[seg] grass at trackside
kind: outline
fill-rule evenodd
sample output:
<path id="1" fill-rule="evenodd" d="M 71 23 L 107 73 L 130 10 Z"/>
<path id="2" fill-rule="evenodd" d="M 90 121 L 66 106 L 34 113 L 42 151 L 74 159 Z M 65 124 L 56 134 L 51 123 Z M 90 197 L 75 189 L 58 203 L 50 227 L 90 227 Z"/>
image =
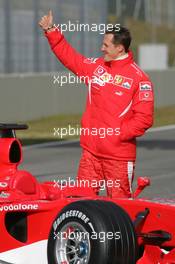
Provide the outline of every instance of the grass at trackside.
<path id="1" fill-rule="evenodd" d="M 67 130 L 69 125 L 71 126 L 69 127 L 80 128 L 81 114 L 71 114 L 69 115 L 58 115 L 40 119 L 39 120 L 31 121 L 27 121 L 28 126 L 29 126 L 28 130 L 18 131 L 16 131 L 17 137 L 19 137 L 24 145 L 40 143 L 52 141 L 57 141 L 61 140 L 74 139 L 78 137 L 76 136 L 66 136 L 62 138 L 59 137 L 57 132 L 59 128 L 67 128 Z M 56 132 L 55 134 L 54 136 L 54 132 Z"/>
<path id="2" fill-rule="evenodd" d="M 17 131 L 17 135 L 22 141 L 24 145 L 29 144 L 41 143 L 46 142 L 52 141 L 67 140 L 71 140 L 79 137 L 77 136 L 68 136 L 64 137 L 61 139 L 56 132 L 55 137 L 54 135 L 54 127 L 58 132 L 58 128 L 68 128 L 69 124 L 72 128 L 73 127 L 78 129 L 80 126 L 81 114 L 71 115 L 59 115 L 28 122 L 25 122 L 29 125 L 29 129 L 25 131 Z M 171 107 L 167 107 L 156 109 L 155 110 L 154 127 L 167 125 L 171 124 L 175 124 L 175 106 L 169 106 Z"/>
<path id="3" fill-rule="evenodd" d="M 168 106 L 170 107 L 165 107 L 157 109 L 155 109 L 154 125 L 155 127 L 167 125 L 175 124 L 175 106 Z"/>

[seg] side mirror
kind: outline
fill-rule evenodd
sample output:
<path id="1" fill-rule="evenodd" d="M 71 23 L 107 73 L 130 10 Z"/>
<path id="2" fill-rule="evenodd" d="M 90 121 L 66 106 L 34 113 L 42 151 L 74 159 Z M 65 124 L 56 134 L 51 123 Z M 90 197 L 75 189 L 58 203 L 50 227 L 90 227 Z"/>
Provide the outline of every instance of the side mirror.
<path id="1" fill-rule="evenodd" d="M 137 187 L 133 195 L 133 198 L 136 198 L 148 185 L 149 187 L 151 183 L 150 178 L 146 177 L 139 177 L 137 181 Z"/>

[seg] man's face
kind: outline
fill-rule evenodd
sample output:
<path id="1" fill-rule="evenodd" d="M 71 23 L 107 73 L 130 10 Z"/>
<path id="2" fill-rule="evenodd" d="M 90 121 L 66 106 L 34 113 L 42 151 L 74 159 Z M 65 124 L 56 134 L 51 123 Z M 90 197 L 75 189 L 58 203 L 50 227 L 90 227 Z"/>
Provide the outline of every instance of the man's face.
<path id="1" fill-rule="evenodd" d="M 101 50 L 104 54 L 104 59 L 105 61 L 109 61 L 113 60 L 122 55 L 123 55 L 124 51 L 124 49 L 123 45 L 119 44 L 113 44 L 112 39 L 113 41 L 113 34 L 105 34 L 102 45 Z"/>

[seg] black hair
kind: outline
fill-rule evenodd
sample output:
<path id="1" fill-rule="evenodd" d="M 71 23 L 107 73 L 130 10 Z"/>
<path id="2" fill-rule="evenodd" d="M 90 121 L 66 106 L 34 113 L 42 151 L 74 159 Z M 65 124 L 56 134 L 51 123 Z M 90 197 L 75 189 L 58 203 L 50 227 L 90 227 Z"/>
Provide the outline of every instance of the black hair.
<path id="1" fill-rule="evenodd" d="M 113 44 L 122 44 L 124 46 L 125 50 L 125 52 L 128 52 L 128 48 L 129 49 L 132 38 L 130 32 L 127 28 L 123 27 L 117 27 L 113 26 L 113 28 L 106 30 L 105 34 L 113 34 L 113 41 L 112 39 Z"/>

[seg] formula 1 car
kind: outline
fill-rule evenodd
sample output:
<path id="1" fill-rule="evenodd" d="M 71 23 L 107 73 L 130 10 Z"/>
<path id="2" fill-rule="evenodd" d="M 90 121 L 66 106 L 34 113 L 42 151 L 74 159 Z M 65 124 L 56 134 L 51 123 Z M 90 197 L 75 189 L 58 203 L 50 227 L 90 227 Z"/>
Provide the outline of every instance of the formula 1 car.
<path id="1" fill-rule="evenodd" d="M 26 129 L 28 125 L 8 124 L 0 124 L 0 218 L 0 264 L 136 264 L 170 264 L 175 263 L 175 201 L 170 200 L 150 199 L 141 199 L 137 198 L 138 194 L 149 184 L 149 178 L 139 178 L 137 189 L 131 199 L 123 199 L 98 196 L 95 194 L 92 188 L 68 187 L 61 189 L 58 183 L 57 186 L 52 182 L 39 183 L 32 174 L 24 170 L 19 170 L 18 166 L 22 161 L 22 149 L 20 141 L 16 138 L 15 130 L 22 129 Z"/>

